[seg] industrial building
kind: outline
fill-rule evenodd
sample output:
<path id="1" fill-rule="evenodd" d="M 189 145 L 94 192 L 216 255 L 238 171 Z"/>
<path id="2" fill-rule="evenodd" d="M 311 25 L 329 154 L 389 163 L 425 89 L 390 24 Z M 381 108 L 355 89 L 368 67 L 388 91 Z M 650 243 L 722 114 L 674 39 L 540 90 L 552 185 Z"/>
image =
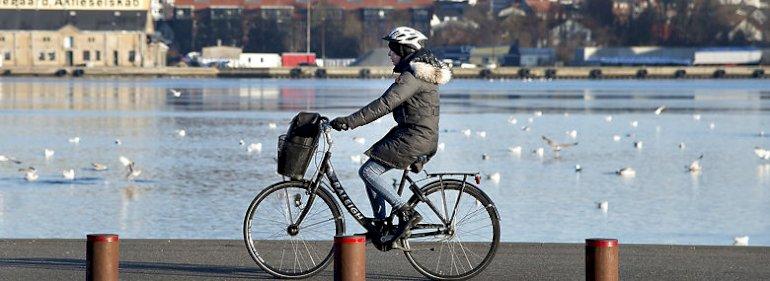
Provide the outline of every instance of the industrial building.
<path id="1" fill-rule="evenodd" d="M 64 1 L 29 0 L 25 1 L 0 1 L 0 56 L 4 67 L 67 66 L 111 66 L 144 67 L 165 66 L 167 47 L 153 38 L 153 24 L 150 11 L 150 0 L 104 0 Z"/>

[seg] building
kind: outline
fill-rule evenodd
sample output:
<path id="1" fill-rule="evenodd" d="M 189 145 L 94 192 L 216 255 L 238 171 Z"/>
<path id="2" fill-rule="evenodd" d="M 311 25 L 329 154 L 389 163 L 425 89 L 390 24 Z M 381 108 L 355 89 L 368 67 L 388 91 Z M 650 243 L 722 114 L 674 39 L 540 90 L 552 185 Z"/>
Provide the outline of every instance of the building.
<path id="1" fill-rule="evenodd" d="M 15 66 L 123 66 L 146 67 L 165 65 L 165 53 L 167 49 L 162 43 L 153 42 L 152 38 L 153 28 L 152 21 L 149 17 L 150 0 L 80 1 L 63 1 L 30 0 L 16 2 L 0 1 L 0 52 L 4 67 Z"/>

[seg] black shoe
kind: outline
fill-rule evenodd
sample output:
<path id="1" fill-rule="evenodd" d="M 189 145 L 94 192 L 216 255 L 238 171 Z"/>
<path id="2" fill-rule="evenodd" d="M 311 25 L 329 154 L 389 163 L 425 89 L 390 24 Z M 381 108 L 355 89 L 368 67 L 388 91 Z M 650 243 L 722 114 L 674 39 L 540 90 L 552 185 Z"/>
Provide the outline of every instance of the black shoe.
<path id="1" fill-rule="evenodd" d="M 410 229 L 418 224 L 422 220 L 422 216 L 418 212 L 407 206 L 404 206 L 396 211 L 396 214 L 399 218 L 399 223 L 397 227 L 392 231 L 390 235 L 383 237 L 383 242 L 388 244 L 392 244 L 400 239 L 407 237 L 411 233 Z"/>

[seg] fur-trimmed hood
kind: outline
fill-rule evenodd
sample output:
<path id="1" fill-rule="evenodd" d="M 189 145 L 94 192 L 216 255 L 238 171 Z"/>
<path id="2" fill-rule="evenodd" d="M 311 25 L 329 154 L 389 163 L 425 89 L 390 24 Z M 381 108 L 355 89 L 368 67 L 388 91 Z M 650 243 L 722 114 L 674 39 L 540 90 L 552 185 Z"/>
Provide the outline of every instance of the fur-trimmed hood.
<path id="1" fill-rule="evenodd" d="M 422 62 L 418 62 L 414 61 L 409 63 L 410 66 L 416 78 L 430 83 L 442 85 L 447 83 L 451 80 L 452 74 L 449 68 L 445 66 L 438 67 L 428 63 Z"/>

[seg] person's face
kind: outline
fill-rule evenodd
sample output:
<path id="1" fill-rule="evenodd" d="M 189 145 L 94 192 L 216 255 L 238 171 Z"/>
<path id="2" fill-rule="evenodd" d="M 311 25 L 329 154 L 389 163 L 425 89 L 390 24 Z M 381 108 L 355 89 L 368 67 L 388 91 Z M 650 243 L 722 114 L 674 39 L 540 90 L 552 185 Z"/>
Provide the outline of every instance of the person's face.
<path id="1" fill-rule="evenodd" d="M 392 63 L 394 66 L 398 64 L 398 63 L 401 59 L 401 57 L 397 54 L 395 53 L 391 50 L 389 50 L 388 54 L 390 58 Z"/>

